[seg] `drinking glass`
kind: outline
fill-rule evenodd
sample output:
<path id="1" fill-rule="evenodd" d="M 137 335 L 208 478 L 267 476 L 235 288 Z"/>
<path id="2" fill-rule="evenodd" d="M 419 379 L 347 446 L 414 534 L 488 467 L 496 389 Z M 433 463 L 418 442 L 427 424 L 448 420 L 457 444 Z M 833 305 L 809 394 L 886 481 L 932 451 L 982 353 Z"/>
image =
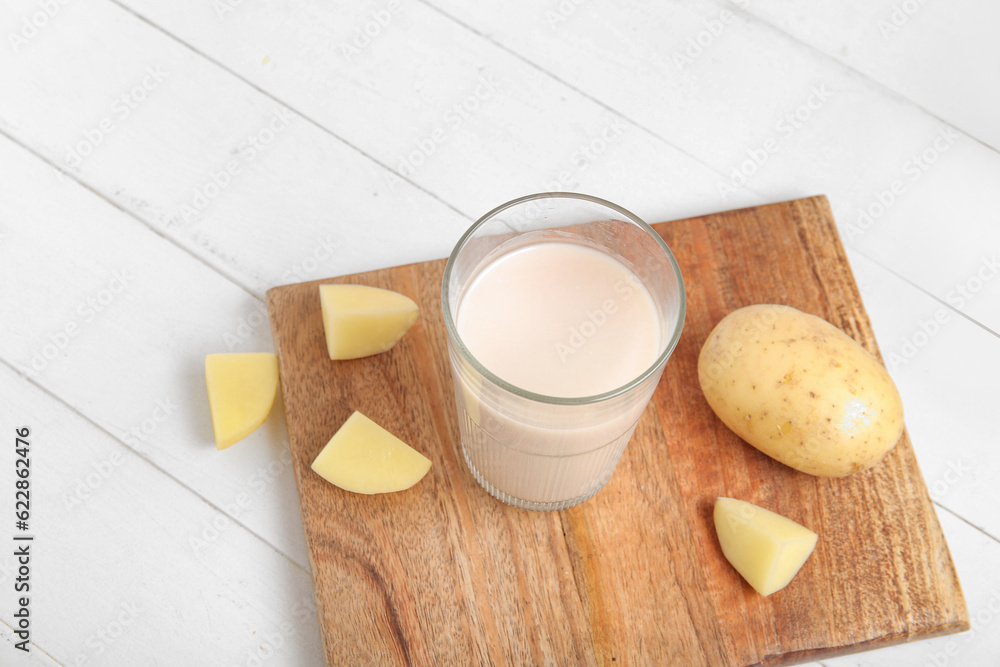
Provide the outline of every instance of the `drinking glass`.
<path id="1" fill-rule="evenodd" d="M 480 218 L 459 240 L 446 265 L 442 287 L 442 301 L 464 458 L 475 479 L 494 497 L 517 508 L 558 511 L 589 499 L 609 480 L 661 376 L 666 363 L 679 340 L 685 316 L 686 302 L 682 276 L 676 259 L 660 235 L 635 215 L 608 201 L 583 194 L 552 192 L 525 196 L 499 206 Z M 660 325 L 658 356 L 648 368 L 624 384 L 597 395 L 571 398 L 538 394 L 509 383 L 484 366 L 465 345 L 456 325 L 466 290 L 487 265 L 510 252 L 536 243 L 576 243 L 602 252 L 626 266 L 640 283 L 627 289 L 645 289 L 651 297 Z M 585 336 L 587 320 L 583 320 L 577 334 Z"/>

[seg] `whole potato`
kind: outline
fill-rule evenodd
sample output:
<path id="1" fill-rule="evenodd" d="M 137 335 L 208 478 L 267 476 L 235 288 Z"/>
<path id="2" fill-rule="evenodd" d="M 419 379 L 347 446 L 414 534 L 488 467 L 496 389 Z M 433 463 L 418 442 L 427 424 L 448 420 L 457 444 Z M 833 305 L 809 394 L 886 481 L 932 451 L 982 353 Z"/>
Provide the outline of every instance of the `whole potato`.
<path id="1" fill-rule="evenodd" d="M 878 360 L 842 331 L 822 319 L 787 306 L 762 304 L 741 308 L 724 317 L 712 331 L 701 350 L 698 369 L 700 385 L 712 409 L 729 428 L 760 451 L 797 470 L 819 476 L 839 477 L 866 469 L 880 461 L 896 444 L 903 431 L 903 414 L 900 396 L 888 373 Z"/>

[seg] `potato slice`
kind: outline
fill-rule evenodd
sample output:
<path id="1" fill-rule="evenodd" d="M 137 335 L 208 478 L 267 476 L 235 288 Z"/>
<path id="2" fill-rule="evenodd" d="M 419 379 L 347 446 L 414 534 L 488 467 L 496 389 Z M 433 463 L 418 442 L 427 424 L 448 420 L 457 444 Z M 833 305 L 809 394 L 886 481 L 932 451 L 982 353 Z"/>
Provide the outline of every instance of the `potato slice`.
<path id="1" fill-rule="evenodd" d="M 223 353 L 207 355 L 205 359 L 205 374 L 210 408 L 217 449 L 224 449 L 241 440 L 257 429 L 266 419 L 272 407 L 277 393 L 279 373 L 276 355 L 272 353 Z"/>
<path id="2" fill-rule="evenodd" d="M 388 290 L 360 285 L 350 285 L 328 284 L 319 287 L 323 319 L 329 356 L 335 360 L 354 359 L 380 353 L 390 349 L 410 328 L 420 313 L 416 303 L 404 295 Z"/>
<path id="3" fill-rule="evenodd" d="M 714 521 L 719 541 L 726 558 L 751 586 L 762 595 L 769 595 L 787 586 L 799 571 L 813 551 L 818 538 L 816 533 L 785 517 L 747 502 L 729 498 L 721 497 L 716 500 L 714 508 Z"/>
<path id="4" fill-rule="evenodd" d="M 355 411 L 334 435 L 312 463 L 312 469 L 329 482 L 348 491 L 364 494 L 386 493 L 404 490 L 411 487 L 424 477 L 430 468 L 431 461 L 361 413 Z"/>

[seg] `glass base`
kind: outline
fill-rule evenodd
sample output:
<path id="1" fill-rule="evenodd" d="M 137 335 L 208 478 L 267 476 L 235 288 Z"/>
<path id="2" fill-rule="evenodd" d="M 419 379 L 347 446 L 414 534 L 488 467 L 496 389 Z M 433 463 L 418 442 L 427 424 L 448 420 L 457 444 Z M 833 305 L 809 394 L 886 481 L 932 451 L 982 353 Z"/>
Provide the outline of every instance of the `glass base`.
<path id="1" fill-rule="evenodd" d="M 497 488 L 481 475 L 469 458 L 467 447 L 463 439 L 462 446 L 462 453 L 468 468 L 476 480 L 490 495 L 506 504 L 522 509 L 538 511 L 554 511 L 568 508 L 579 504 L 591 498 L 609 481 L 614 468 L 593 488 L 583 495 L 569 499 L 557 501 L 532 501 L 515 497 Z"/>

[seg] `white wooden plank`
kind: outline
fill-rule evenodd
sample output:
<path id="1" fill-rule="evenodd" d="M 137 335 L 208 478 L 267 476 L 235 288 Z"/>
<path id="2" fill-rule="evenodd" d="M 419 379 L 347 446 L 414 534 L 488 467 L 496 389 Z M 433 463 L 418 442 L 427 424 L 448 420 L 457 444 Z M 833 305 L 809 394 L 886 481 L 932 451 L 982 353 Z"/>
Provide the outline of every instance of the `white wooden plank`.
<path id="1" fill-rule="evenodd" d="M 1000 89 L 989 83 L 1000 77 L 1000 44 L 995 37 L 995 29 L 1000 23 L 1000 4 L 987 0 L 957 0 L 941 3 L 918 0 L 859 0 L 834 3 L 812 0 L 790 3 L 773 0 L 755 0 L 738 4 L 749 13 L 770 23 L 914 101 L 951 124 L 1000 150 Z"/>
<path id="2" fill-rule="evenodd" d="M 698 211 L 715 177 L 711 169 L 659 139 L 608 112 L 604 107 L 448 20 L 423 3 L 376 4 L 328 3 L 322 6 L 266 2 L 222 12 L 199 2 L 164 3 L 153 0 L 129 0 L 125 5 L 358 146 L 398 172 L 410 176 L 474 218 L 505 200 L 562 182 L 561 189 L 583 189 L 636 208 L 656 202 L 678 218 Z M 736 201 L 749 201 L 747 192 Z"/>
<path id="3" fill-rule="evenodd" d="M 1000 438 L 1000 428 L 994 418 L 997 394 L 996 368 L 1000 368 L 1000 339 L 967 320 L 856 253 L 849 254 L 883 357 L 903 399 L 905 421 L 926 483 L 934 501 L 996 537 L 1000 537 L 1000 519 L 994 510 L 1000 503 L 1000 450 L 995 446 Z"/>
<path id="4" fill-rule="evenodd" d="M 0 88 L 11 92 L 0 97 L 0 129 L 52 162 L 84 178 L 87 184 L 260 295 L 273 285 L 443 256 L 471 221 L 400 179 L 391 179 L 386 170 L 327 133 L 113 4 L 95 1 L 61 14 L 22 52 L 0 51 Z"/>
<path id="5" fill-rule="evenodd" d="M 15 629 L 0 621 L 0 654 L 3 658 L 3 664 L 13 667 L 60 667 L 59 663 L 41 649 L 33 642 L 27 643 L 27 652 L 14 646 L 23 641 L 19 636 L 15 635 Z"/>
<path id="6" fill-rule="evenodd" d="M 320 24 L 279 6 L 272 15 L 253 14 L 261 35 L 239 35 L 229 32 L 208 35 L 240 53 L 256 42 L 288 49 L 253 55 L 253 67 L 263 76 L 317 91 L 300 109 L 382 162 L 427 185 L 465 213 L 465 217 L 402 182 L 297 115 L 266 149 L 248 163 L 239 147 L 263 129 L 281 106 L 114 5 L 97 1 L 50 28 L 60 43 L 24 52 L 0 77 L 0 85 L 18 93 L 0 100 L 0 121 L 11 135 L 57 164 L 69 163 L 85 182 L 259 292 L 271 285 L 301 279 L 296 267 L 323 255 L 322 268 L 310 275 L 346 273 L 384 265 L 445 256 L 471 219 L 511 196 L 557 187 L 589 191 L 641 210 L 657 204 L 660 213 L 678 217 L 700 212 L 715 180 L 710 170 L 510 56 L 466 33 L 426 9 L 387 54 L 394 67 L 380 59 L 355 70 L 335 50 L 308 64 L 331 81 L 307 83 L 287 71 L 288 59 L 309 48 L 295 30 L 320 30 Z M 111 111 L 117 97 L 141 82 L 146 67 L 171 72 L 140 107 L 120 121 L 90 156 L 79 161 L 66 155 Z M 235 159 L 241 171 L 194 221 L 184 219 L 185 209 L 207 188 L 213 192 L 212 177 Z M 203 16 L 209 23 L 219 23 L 209 5 L 177 6 L 183 16 Z M 456 119 L 453 105 L 467 102 L 481 108 Z M 419 148 L 429 141 L 437 147 L 426 162 Z M 76 108 L 75 114 L 40 111 L 47 106 Z M 489 93 L 480 80 L 497 82 L 498 89 Z"/>
<path id="7" fill-rule="evenodd" d="M 985 225 L 979 226 L 976 230 L 982 238 L 978 238 L 976 243 L 964 245 L 960 250 L 950 247 L 944 249 L 949 261 L 934 262 L 928 267 L 926 262 L 915 262 L 913 257 L 919 257 L 920 253 L 901 248 L 901 243 L 881 242 L 878 236 L 881 229 L 883 234 L 888 234 L 890 230 L 905 228 L 910 237 L 916 236 L 924 244 L 918 250 L 927 250 L 927 244 L 933 243 L 940 251 L 940 235 L 921 232 L 939 224 L 940 219 L 937 213 L 945 204 L 957 201 L 966 202 L 966 208 L 971 214 L 966 216 L 964 210 L 959 217 L 963 219 L 973 219 L 976 213 L 988 208 L 994 203 L 990 200 L 994 195 L 989 187 L 982 187 L 984 182 L 992 182 L 997 170 L 997 161 L 994 155 L 982 152 L 977 146 L 972 146 L 969 152 L 974 156 L 970 160 L 959 160 L 958 166 L 952 161 L 947 163 L 952 167 L 942 166 L 935 166 L 933 173 L 936 182 L 931 182 L 931 175 L 924 177 L 923 172 L 917 172 L 924 180 L 917 185 L 908 185 L 909 191 L 906 198 L 894 196 L 891 191 L 894 183 L 907 175 L 911 167 L 906 156 L 908 150 L 910 156 L 917 155 L 929 150 L 933 153 L 937 135 L 935 131 L 942 128 L 929 127 L 917 140 L 909 141 L 905 149 L 893 151 L 898 155 L 897 168 L 881 175 L 882 180 L 876 181 L 872 178 L 865 179 L 868 185 L 875 185 L 873 189 L 864 194 L 848 193 L 848 199 L 855 199 L 849 204 L 844 204 L 845 198 L 834 192 L 837 188 L 826 188 L 831 173 L 849 174 L 853 175 L 855 169 L 830 172 L 828 164 L 819 164 L 820 170 L 814 169 L 813 173 L 817 175 L 814 189 L 830 191 L 833 195 L 835 207 L 845 214 L 840 216 L 849 242 L 854 243 L 868 254 L 900 271 L 922 286 L 944 299 L 949 299 L 955 307 L 962 308 L 991 327 L 996 328 L 997 309 L 990 307 L 995 300 L 999 290 L 997 281 L 985 283 L 978 299 L 964 299 L 959 297 L 955 289 L 960 289 L 970 279 L 967 272 L 970 257 L 962 257 L 960 262 L 955 262 L 960 268 L 955 268 L 950 260 L 953 251 L 963 251 L 967 255 L 982 247 L 994 247 L 997 243 L 993 237 L 1000 233 Z M 860 104 L 855 104 L 851 112 L 855 118 L 870 114 L 872 98 L 876 94 L 862 86 L 860 90 L 862 99 Z M 735 20 L 724 24 L 726 29 L 723 35 L 716 40 L 720 49 L 724 46 L 723 37 L 727 40 L 742 28 L 753 33 L 754 26 L 742 26 Z M 551 30 L 558 29 L 561 37 L 565 32 L 565 28 L 574 26 L 587 17 L 574 15 L 573 21 L 564 26 L 560 22 L 545 27 Z M 225 40 L 216 40 L 217 33 L 195 35 L 209 47 L 217 43 L 225 45 Z M 269 31 L 274 24 L 274 17 L 265 14 L 254 21 L 254 26 L 266 27 Z M 844 156 L 844 162 L 850 157 L 851 163 L 868 165 L 873 163 L 866 155 L 862 156 L 852 152 L 850 156 Z M 866 131 L 865 136 L 853 143 L 869 147 L 873 145 L 879 145 L 879 141 L 870 141 L 872 131 Z M 749 109 L 752 117 L 761 105 L 740 105 L 731 102 L 730 106 Z M 643 46 L 642 35 L 633 35 L 628 38 L 629 44 Z M 991 268 L 990 262 L 991 256 L 971 258 L 988 264 L 981 269 L 988 272 Z M 835 134 L 834 130 L 828 127 L 826 131 L 813 133 L 818 134 L 828 142 L 829 138 Z M 607 76 L 604 80 L 614 82 L 630 78 L 619 76 L 622 72 L 615 71 L 615 76 Z M 173 28 L 173 22 L 166 20 L 180 14 L 171 14 L 166 17 L 158 15 L 153 18 L 164 20 L 169 28 Z M 885 209 L 881 202 L 890 200 L 896 205 L 883 215 L 879 213 Z M 239 15 L 243 23 L 249 22 L 251 14 L 256 17 L 260 12 L 247 14 L 241 11 Z M 323 55 L 329 56 L 337 50 L 329 48 L 331 39 L 328 34 L 325 43 L 327 48 Z M 313 252 L 325 253 L 328 244 L 321 243 L 314 246 Z M 214 24 L 227 23 L 231 17 L 227 14 L 222 17 L 218 17 Z M 799 66 L 795 73 L 800 80 L 806 70 L 806 66 Z M 210 26 L 202 30 L 212 31 L 212 21 L 198 22 L 198 26 Z M 662 216 L 655 212 L 651 215 L 643 208 L 638 209 L 646 216 L 656 218 Z M 296 275 L 295 268 L 298 264 L 293 261 L 292 271 L 286 270 L 282 275 Z M 710 16 L 694 15 L 694 18 L 700 18 L 702 22 L 715 20 Z M 307 263 L 311 258 L 308 250 L 299 258 Z M 927 119 L 920 114 L 909 114 L 925 124 Z M 169 11 L 180 12 L 180 5 L 173 3 L 167 6 L 175 9 Z M 816 162 L 814 151 L 805 156 L 811 162 Z M 921 214 L 914 216 L 903 215 L 910 209 Z M 794 61 L 793 54 L 787 53 L 786 64 Z M 781 150 L 774 156 L 773 165 L 781 158 Z M 628 101 L 629 95 L 619 95 L 614 98 Z M 369 135 L 380 135 L 373 126 L 369 131 Z M 771 137 L 764 137 L 759 145 L 764 146 Z M 633 68 L 642 75 L 646 71 L 643 67 Z M 840 70 L 834 73 L 842 80 L 845 75 Z M 765 176 L 766 165 L 760 169 L 761 179 Z M 692 63 L 691 67 L 697 66 L 701 61 L 700 57 Z M 700 133 L 705 136 L 716 136 L 720 133 Z M 808 181 L 809 169 L 805 170 L 806 177 L 799 181 Z M 954 234 L 951 238 L 964 238 L 963 234 Z M 803 172 L 797 168 L 792 171 L 801 176 Z M 761 150 L 751 146 L 747 149 L 752 152 Z M 313 99 L 317 99 L 322 92 L 313 93 Z M 723 138 L 732 138 L 729 133 L 723 132 Z M 387 27 L 384 39 L 391 37 Z M 811 131 L 807 126 L 801 134 L 806 134 Z M 880 106 L 890 103 L 882 98 Z M 558 40 L 550 40 L 548 44 L 558 44 Z M 886 127 L 874 127 L 876 133 Z M 896 113 L 891 116 L 897 120 L 901 115 Z M 254 40 L 243 40 L 243 43 L 254 43 Z M 329 94 L 318 99 L 329 100 Z M 866 211 L 870 212 L 868 219 L 863 215 Z M 646 24 L 655 25 L 655 22 L 646 21 Z M 869 218 L 874 218 L 875 222 L 868 223 Z M 591 170 L 592 174 L 598 175 L 597 170 Z M 151 9 L 158 9 L 160 5 L 154 5 Z M 756 52 L 762 51 L 758 43 Z M 811 125 L 815 125 L 817 121 L 811 119 Z M 547 23 L 552 23 L 551 18 L 546 18 Z M 735 48 L 729 47 L 729 53 L 733 52 Z M 344 59 L 343 55 L 336 54 L 338 58 Z M 862 228 L 863 234 L 858 233 L 858 228 Z M 186 39 L 190 36 L 186 33 L 182 33 Z M 786 50 L 796 48 L 792 44 Z M 514 12 L 506 12 L 507 15 L 514 15 Z M 688 15 L 688 24 L 693 19 Z M 973 286 L 978 279 L 973 277 Z M 790 137 L 798 141 L 801 137 Z M 239 53 L 239 49 L 233 48 L 233 51 Z M 901 268 L 902 263 L 906 265 L 906 269 Z M 779 174 L 784 179 L 787 174 Z M 947 184 L 941 188 L 940 182 Z M 806 97 L 804 101 L 808 102 L 810 98 Z M 316 109 L 318 114 L 323 109 Z M 252 190 L 259 192 L 259 187 Z M 182 27 L 189 24 L 178 24 Z M 769 39 L 768 45 L 774 41 Z M 195 39 L 196 44 L 200 41 Z M 727 93 L 731 90 L 726 88 Z M 355 108 L 356 113 L 360 110 Z"/>
<path id="8" fill-rule="evenodd" d="M 714 178 L 715 197 L 702 199 L 704 209 L 731 208 L 730 188 L 744 183 L 758 193 L 753 203 L 818 193 L 829 194 L 845 242 L 932 293 L 992 328 L 1000 332 L 1000 281 L 987 281 L 976 299 L 961 301 L 952 294 L 988 251 L 1000 248 L 1000 225 L 991 224 L 1000 203 L 1000 192 L 993 186 L 1000 177 L 1000 156 L 967 136 L 955 132 L 919 108 L 791 38 L 723 4 L 708 2 L 676 4 L 635 2 L 625 8 L 612 0 L 538 5 L 526 1 L 469 4 L 446 0 L 432 3 L 493 41 L 533 62 L 714 167 L 727 178 Z M 224 29 L 208 23 L 192 30 L 169 20 L 152 0 L 140 5 L 208 51 Z M 257 39 L 262 31 L 243 29 L 251 19 L 245 16 L 237 26 L 244 38 Z M 282 93 L 290 103 L 322 92 Z M 655 208 L 639 212 L 653 218 L 661 217 Z M 242 72 L 250 68 L 244 63 L 233 63 Z"/>
<path id="9" fill-rule="evenodd" d="M 991 182 L 1000 175 L 1000 158 L 965 137 L 941 144 L 939 123 L 832 64 L 801 56 L 802 45 L 776 39 L 767 30 L 732 17 L 707 51 L 677 73 L 656 71 L 649 62 L 664 64 L 669 51 L 651 50 L 656 31 L 667 29 L 665 42 L 683 43 L 713 21 L 712 6 L 675 12 L 675 24 L 641 12 L 609 14 L 632 58 L 611 58 L 599 36 L 611 9 L 589 5 L 561 24 L 546 15 L 523 31 L 516 12 L 502 12 L 503 40 L 565 77 L 582 76 L 581 84 L 694 153 L 709 156 L 732 185 L 753 168 L 748 184 L 777 199 L 823 191 L 830 194 L 847 242 L 995 329 L 1000 328 L 1000 309 L 990 307 L 1000 295 L 1000 281 L 987 282 L 975 300 L 958 298 L 970 260 L 989 262 L 990 257 L 969 257 L 975 250 L 1000 246 L 1000 228 L 973 222 L 996 204 Z M 343 56 L 328 25 L 340 14 L 298 17 L 283 6 L 245 7 L 197 22 L 183 20 L 192 11 L 215 13 L 211 6 L 151 3 L 136 8 L 260 86 L 265 86 L 387 164 L 411 175 L 473 216 L 507 197 L 557 182 L 606 195 L 655 220 L 689 212 L 691 197 L 700 198 L 702 208 L 726 208 L 762 199 L 748 190 L 718 192 L 725 179 L 673 152 L 670 169 L 690 174 L 681 180 L 645 166 L 666 148 L 629 124 L 617 138 L 618 118 L 485 43 L 423 7 L 406 7 L 419 21 L 406 21 L 402 10 L 360 59 Z M 449 241 L 433 243 L 419 258 L 390 252 L 384 246 L 395 238 L 397 248 L 413 248 L 414 225 L 399 214 L 382 226 L 358 224 L 350 241 L 324 233 L 314 183 L 293 166 L 303 163 L 296 149 L 276 157 L 277 145 L 270 154 L 283 168 L 267 169 L 259 181 L 236 179 L 206 211 L 211 218 L 177 234 L 209 248 L 209 260 L 222 265 L 240 263 L 253 290 L 263 290 L 267 279 L 300 277 L 302 263 L 318 266 L 315 256 L 337 256 L 338 273 L 366 268 L 363 260 L 340 262 L 340 255 L 389 256 L 393 262 L 446 254 Z M 169 187 L 131 184 L 130 179 L 153 183 L 138 165 L 116 154 L 114 164 L 128 164 L 107 174 L 85 161 L 82 176 L 156 224 L 184 223 L 182 213 L 227 162 L 224 154 L 202 170 L 200 185 L 181 185 L 173 191 L 173 205 L 158 201 Z M 259 196 L 275 184 L 308 213 L 293 217 L 303 230 L 292 239 L 275 229 L 243 243 L 255 247 L 237 254 L 222 250 L 244 225 L 284 219 Z M 423 93 L 445 79 L 452 90 L 495 74 L 516 82 L 475 102 L 482 107 L 452 132 L 445 131 L 449 105 L 440 102 L 443 94 Z M 107 106 L 114 97 L 98 85 L 81 92 L 86 75 L 71 68 L 62 83 L 67 95 L 89 95 Z M 245 45 L 265 43 L 278 49 L 272 70 L 254 57 Z M 16 100 L 8 112 L 19 129 L 31 124 L 32 107 Z M 31 145 L 46 145 L 44 123 L 20 134 Z M 961 234 L 938 235 L 942 216 L 959 219 Z M 551 140 L 582 121 L 588 127 L 571 142 Z M 810 119 L 798 130 L 782 115 L 805 110 Z M 926 153 L 937 162 L 924 172 L 911 159 Z M 707 104 L 699 99 L 705 86 L 726 96 Z M 532 167 L 561 152 L 565 157 L 544 172 Z M 390 109 L 407 122 L 383 123 L 378 114 Z M 28 67 L 16 84 L 30 88 L 37 79 Z M 400 67 L 419 95 L 397 86 Z M 415 167 L 421 144 L 433 147 L 434 154 Z M 937 249 L 943 260 L 927 264 L 920 256 Z M 452 239 L 467 221 L 456 220 L 444 236 Z M 375 89 L 360 95 L 350 85 L 366 81 Z M 449 63 L 442 73 L 422 66 L 427 61 Z M 281 67 L 313 72 L 309 78 L 288 75 Z M 459 54 L 446 57 L 457 33 L 461 38 Z M 104 71 L 109 62 L 87 62 L 87 70 Z M 113 7 L 99 6 L 108 16 L 127 22 Z M 732 67 L 705 69 L 723 56 Z M 957 216 L 943 209 L 956 201 L 963 207 Z M 99 13 L 96 29 L 114 23 Z M 164 153 L 162 145 L 131 154 Z M 164 131 L 153 136 L 175 138 L 185 133 Z M 229 98 L 241 86 L 227 79 Z M 441 143 L 428 139 L 441 124 Z M 604 146 L 603 152 L 578 150 L 588 145 Z M 750 157 L 768 158 L 758 170 Z M 338 196 L 329 209 L 353 199 Z M 763 106 L 756 97 L 764 91 L 770 99 Z M 487 146 L 490 160 L 475 159 Z M 143 44 L 162 42 L 154 33 Z M 844 124 L 855 130 L 845 140 Z M 894 240 L 906 233 L 907 245 Z M 481 187 L 496 193 L 484 198 Z M 462 62 L 461 76 L 451 73 Z"/>
<path id="10" fill-rule="evenodd" d="M 281 410 L 245 441 L 220 453 L 215 449 L 204 384 L 203 356 L 214 351 L 271 351 L 270 330 L 259 301 L 140 223 L 4 138 L 0 138 L 0 202 L 6 237 L 0 247 L 0 357 L 87 416 L 212 503 L 226 511 L 304 567 L 307 560 Z"/>
<path id="11" fill-rule="evenodd" d="M 837 205 L 841 231 L 845 244 L 884 264 L 934 296 L 949 307 L 966 314 L 996 333 L 1000 332 L 1000 216 L 997 212 L 1000 176 L 1000 157 L 971 139 L 962 137 L 945 152 L 937 153 L 937 146 L 943 146 L 947 128 L 927 129 L 906 157 L 901 156 L 897 167 L 883 176 L 880 183 L 873 183 L 859 210 L 851 211 Z M 939 154 L 933 165 L 916 156 L 930 157 Z"/>
<path id="12" fill-rule="evenodd" d="M 315 665 L 322 661 L 309 575 L 267 544 L 197 497 L 127 447 L 29 383 L 6 366 L 0 364 L 0 395 L 5 396 L 4 434 L 22 425 L 30 425 L 32 509 L 32 639 L 55 660 L 65 665 L 204 664 L 252 664 L 251 659 L 276 658 L 272 664 Z M 13 448 L 0 447 L 0 468 L 13 471 Z M 0 620 L 11 626 L 12 609 L 4 603 Z M 0 660 L 5 666 L 13 654 L 5 650 Z"/>

